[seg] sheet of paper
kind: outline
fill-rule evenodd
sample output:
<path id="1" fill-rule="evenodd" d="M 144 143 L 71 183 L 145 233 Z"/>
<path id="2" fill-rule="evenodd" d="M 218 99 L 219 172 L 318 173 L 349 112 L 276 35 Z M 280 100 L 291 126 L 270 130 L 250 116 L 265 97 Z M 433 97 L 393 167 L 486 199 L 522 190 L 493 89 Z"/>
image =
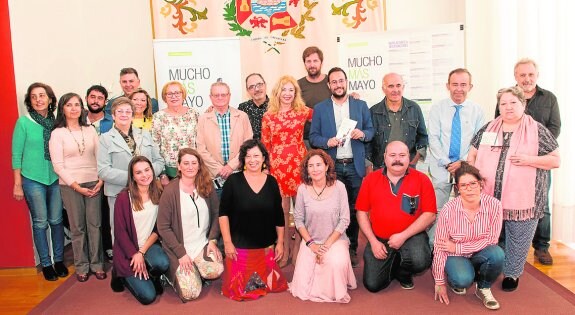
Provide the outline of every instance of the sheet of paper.
<path id="1" fill-rule="evenodd" d="M 341 141 L 340 147 L 341 146 L 345 146 L 350 139 L 350 135 L 351 133 L 355 128 L 357 124 L 357 121 L 346 118 L 344 119 L 343 119 L 341 124 L 337 132 L 336 137 L 337 139 Z"/>

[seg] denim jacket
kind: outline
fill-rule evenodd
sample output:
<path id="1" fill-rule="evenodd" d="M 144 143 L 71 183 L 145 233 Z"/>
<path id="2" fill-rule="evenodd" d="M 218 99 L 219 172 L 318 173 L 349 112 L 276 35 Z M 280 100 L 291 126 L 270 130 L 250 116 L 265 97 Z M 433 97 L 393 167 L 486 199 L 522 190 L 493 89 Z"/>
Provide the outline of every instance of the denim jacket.
<path id="1" fill-rule="evenodd" d="M 421 109 L 417 103 L 402 97 L 401 118 L 401 126 L 407 140 L 407 145 L 410 152 L 410 161 L 414 158 L 417 150 L 426 148 L 428 144 L 428 137 L 424 119 Z M 385 104 L 386 97 L 382 101 L 370 108 L 375 134 L 373 140 L 368 144 L 367 155 L 369 160 L 374 164 L 374 168 L 379 168 L 384 165 L 383 154 L 388 143 L 388 139 L 391 131 L 391 125 L 389 121 L 388 112 Z"/>

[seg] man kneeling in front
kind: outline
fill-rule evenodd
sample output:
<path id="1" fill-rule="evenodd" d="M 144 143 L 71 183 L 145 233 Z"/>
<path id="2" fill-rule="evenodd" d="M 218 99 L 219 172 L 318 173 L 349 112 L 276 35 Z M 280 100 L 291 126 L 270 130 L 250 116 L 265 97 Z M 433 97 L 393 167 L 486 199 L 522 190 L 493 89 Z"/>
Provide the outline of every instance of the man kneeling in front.
<path id="1" fill-rule="evenodd" d="M 396 141 L 389 143 L 384 154 L 385 167 L 368 175 L 363 182 L 356 202 L 357 218 L 360 228 L 368 240 L 364 253 L 364 267 L 363 282 L 365 287 L 372 292 L 377 292 L 389 286 L 393 279 L 397 279 L 403 289 L 414 289 L 413 275 L 422 272 L 431 266 L 432 259 L 426 229 L 435 220 L 436 212 L 436 202 L 434 190 L 430 179 L 424 174 L 414 169 L 409 167 L 409 148 L 402 142 Z"/>

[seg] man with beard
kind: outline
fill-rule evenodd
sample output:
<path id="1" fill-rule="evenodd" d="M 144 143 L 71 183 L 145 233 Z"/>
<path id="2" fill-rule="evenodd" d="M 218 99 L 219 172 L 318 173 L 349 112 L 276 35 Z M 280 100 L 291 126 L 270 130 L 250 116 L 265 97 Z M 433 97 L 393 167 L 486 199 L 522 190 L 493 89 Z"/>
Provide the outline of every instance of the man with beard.
<path id="1" fill-rule="evenodd" d="M 87 90 L 86 99 L 86 103 L 89 111 L 87 117 L 88 123 L 95 127 L 98 135 L 108 132 L 113 127 L 113 120 L 112 116 L 104 111 L 108 94 L 107 90 L 102 85 L 93 85 Z M 102 243 L 107 259 L 111 261 L 113 257 L 112 248 L 112 242 L 110 220 L 110 212 L 108 202 L 104 202 L 107 200 L 102 199 L 101 206 L 101 220 Z M 101 198 L 106 198 L 102 193 Z"/>
<path id="2" fill-rule="evenodd" d="M 92 85 L 87 91 L 86 98 L 86 102 L 89 112 L 87 116 L 88 122 L 93 126 L 94 126 L 98 134 L 99 135 L 108 131 L 112 128 L 113 122 L 112 116 L 104 111 L 108 94 L 107 90 L 103 86 L 99 85 Z"/>
<path id="3" fill-rule="evenodd" d="M 317 46 L 312 46 L 305 49 L 302 54 L 302 58 L 308 75 L 297 80 L 301 90 L 302 96 L 306 106 L 313 109 L 315 105 L 324 100 L 329 98 L 331 95 L 330 89 L 328 87 L 328 77 L 324 74 L 321 73 L 321 68 L 323 61 L 323 53 Z M 310 124 L 306 123 L 304 130 L 304 141 L 309 149 L 309 140 Z"/>
<path id="4" fill-rule="evenodd" d="M 331 97 L 317 104 L 314 109 L 311 125 L 310 138 L 311 145 L 325 150 L 335 162 L 335 169 L 337 177 L 346 187 L 350 212 L 350 223 L 347 229 L 346 233 L 350 240 L 350 246 L 349 250 L 353 268 L 360 264 L 357 256 L 358 236 L 359 228 L 355 213 L 355 203 L 363 177 L 366 175 L 365 158 L 365 143 L 370 141 L 374 135 L 374 131 L 369 110 L 365 101 L 348 97 L 347 88 L 348 83 L 346 73 L 340 67 L 334 67 L 328 73 L 328 86 L 331 93 Z M 348 140 L 336 137 L 338 130 L 350 120 L 356 121 L 354 129 L 350 131 Z"/>
<path id="5" fill-rule="evenodd" d="M 425 159 L 426 150 L 428 143 L 428 137 L 424 119 L 421 109 L 417 103 L 403 97 L 404 86 L 404 82 L 401 76 L 396 73 L 388 73 L 383 78 L 383 91 L 385 96 L 382 101 L 370 108 L 374 128 L 376 133 L 373 140 L 368 147 L 368 158 L 374 164 L 374 169 L 380 168 L 384 165 L 382 158 L 388 144 L 393 141 L 401 141 L 405 143 L 409 150 L 410 165 L 414 168 L 420 158 Z"/>
<path id="6" fill-rule="evenodd" d="M 365 287 L 371 292 L 377 292 L 387 287 L 393 279 L 397 279 L 402 288 L 408 290 L 414 288 L 413 275 L 421 272 L 430 267 L 432 260 L 426 229 L 435 219 L 436 213 L 436 204 L 434 190 L 431 182 L 427 175 L 409 167 L 410 155 L 408 147 L 402 141 L 392 141 L 387 145 L 384 156 L 385 166 L 381 171 L 375 171 L 366 176 L 361 186 L 356 204 L 358 224 L 368 241 L 364 253 L 364 267 L 363 282 Z"/>
<path id="7" fill-rule="evenodd" d="M 551 92 L 540 87 L 537 84 L 539 73 L 537 64 L 532 59 L 524 58 L 515 63 L 514 74 L 517 85 L 523 89 L 527 103 L 525 113 L 532 116 L 532 118 L 546 127 L 553 135 L 557 139 L 560 133 L 561 125 L 561 121 L 559 107 L 556 96 Z M 547 204 L 544 212 L 544 216 L 540 218 L 532 243 L 534 250 L 534 255 L 542 265 L 552 265 L 553 261 L 552 257 L 548 251 L 551 234 L 551 225 L 549 204 Z M 548 177 L 548 188 L 551 188 L 551 175 L 549 172 Z M 496 107 L 496 118 L 500 115 L 498 107 Z M 504 230 L 502 230 L 502 238 L 500 238 L 500 243 L 504 235 Z"/>
<path id="8" fill-rule="evenodd" d="M 119 82 L 123 91 L 123 95 L 118 96 L 118 97 L 123 96 L 130 97 L 134 90 L 140 87 L 140 81 L 137 70 L 133 68 L 123 68 L 120 72 L 120 80 Z M 158 102 L 155 98 L 151 98 L 152 106 L 152 112 L 155 113 L 159 110 Z M 117 97 L 114 98 L 109 100 L 106 106 L 105 112 L 110 115 L 111 107 L 113 102 Z"/>
<path id="9" fill-rule="evenodd" d="M 257 73 L 252 73 L 246 77 L 246 89 L 251 98 L 251 99 L 238 105 L 238 109 L 244 112 L 248 115 L 253 132 L 253 138 L 259 140 L 261 139 L 262 118 L 264 114 L 267 110 L 269 99 L 266 93 L 266 83 L 261 74 Z"/>

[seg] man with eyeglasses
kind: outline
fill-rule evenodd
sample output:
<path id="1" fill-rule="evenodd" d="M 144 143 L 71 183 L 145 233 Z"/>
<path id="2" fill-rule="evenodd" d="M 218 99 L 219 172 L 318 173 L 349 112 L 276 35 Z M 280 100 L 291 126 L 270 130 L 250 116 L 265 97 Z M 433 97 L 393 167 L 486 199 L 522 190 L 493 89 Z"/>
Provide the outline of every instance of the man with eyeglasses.
<path id="1" fill-rule="evenodd" d="M 261 139 L 262 117 L 267 110 L 269 99 L 266 93 L 266 84 L 261 74 L 257 73 L 252 73 L 246 77 L 246 89 L 251 98 L 251 99 L 238 105 L 238 109 L 244 112 L 248 115 L 254 135 L 253 139 Z"/>
<path id="2" fill-rule="evenodd" d="M 453 184 L 453 174 L 461 166 L 461 161 L 465 161 L 470 148 L 471 139 L 485 123 L 484 110 L 477 104 L 467 99 L 467 95 L 473 86 L 471 73 L 465 68 L 456 68 L 449 73 L 446 87 L 450 94 L 449 98 L 444 99 L 432 105 L 428 119 L 429 147 L 429 171 L 435 191 L 438 213 L 449 199 Z M 432 249 L 435 232 L 436 222 L 430 228 L 428 233 Z"/>
<path id="3" fill-rule="evenodd" d="M 223 82 L 216 82 L 211 85 L 210 94 L 213 110 L 204 113 L 199 117 L 197 128 L 198 131 L 196 141 L 198 151 L 202 157 L 214 181 L 214 185 L 219 196 L 221 193 L 224 181 L 235 171 L 237 171 L 239 166 L 239 150 L 244 141 L 254 138 L 248 115 L 244 112 L 229 106 L 230 96 L 229 86 Z"/>
<path id="4" fill-rule="evenodd" d="M 105 110 L 107 114 L 110 114 L 111 108 L 113 102 L 117 97 L 124 96 L 129 97 L 136 89 L 140 87 L 140 81 L 138 73 L 136 69 L 128 67 L 121 69 L 120 74 L 120 78 L 119 82 L 121 87 L 123 91 L 123 95 L 120 95 L 114 98 L 110 99 L 106 105 L 106 109 Z M 151 97 L 152 107 L 152 112 L 155 113 L 159 110 L 158 103 L 157 99 Z"/>
<path id="5" fill-rule="evenodd" d="M 420 158 L 425 159 L 426 151 L 428 143 L 428 137 L 424 119 L 421 109 L 417 103 L 403 97 L 403 93 L 405 85 L 402 77 L 396 73 L 388 73 L 383 78 L 383 84 L 382 88 L 385 96 L 382 101 L 370 108 L 370 110 L 375 131 L 375 135 L 368 147 L 368 158 L 373 164 L 375 169 L 383 167 L 383 154 L 388 144 L 393 141 L 402 141 L 408 146 L 410 155 L 410 165 L 414 168 Z"/>
<path id="6" fill-rule="evenodd" d="M 310 142 L 312 146 L 325 150 L 335 162 L 335 169 L 337 177 L 346 187 L 350 212 L 350 223 L 347 228 L 346 233 L 350 240 L 349 252 L 353 268 L 359 266 L 359 260 L 357 256 L 358 238 L 359 227 L 356 218 L 355 203 L 362 181 L 366 174 L 365 159 L 365 143 L 370 141 L 374 135 L 374 131 L 369 110 L 365 101 L 348 97 L 347 89 L 348 83 L 345 71 L 337 66 L 328 71 L 328 86 L 331 92 L 331 97 L 317 104 L 314 109 L 310 133 Z M 337 137 L 338 131 L 351 122 L 354 126 L 342 137 Z"/>
<path id="7" fill-rule="evenodd" d="M 400 141 L 392 141 L 387 145 L 384 157 L 385 167 L 381 170 L 373 172 L 366 176 L 361 186 L 356 204 L 358 223 L 368 242 L 364 251 L 364 267 L 363 282 L 365 287 L 371 292 L 377 292 L 389 286 L 392 281 L 397 279 L 401 287 L 406 290 L 414 289 L 413 275 L 422 272 L 431 266 L 432 260 L 426 229 L 436 218 L 436 207 L 434 190 L 431 182 L 427 175 L 409 167 L 410 159 L 410 153 L 406 144 Z"/>

